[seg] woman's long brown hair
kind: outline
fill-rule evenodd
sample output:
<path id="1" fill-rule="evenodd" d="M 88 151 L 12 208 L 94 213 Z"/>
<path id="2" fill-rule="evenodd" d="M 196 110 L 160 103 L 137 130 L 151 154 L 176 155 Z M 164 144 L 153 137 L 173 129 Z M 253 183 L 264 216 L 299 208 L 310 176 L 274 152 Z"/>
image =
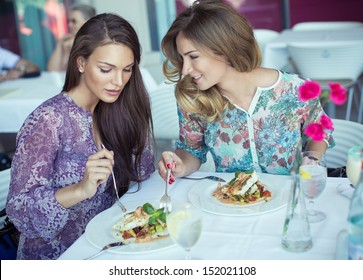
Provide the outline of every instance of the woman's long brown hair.
<path id="1" fill-rule="evenodd" d="M 141 55 L 141 47 L 136 33 L 132 26 L 124 19 L 117 15 L 107 13 L 95 16 L 86 22 L 77 33 L 70 55 L 63 91 L 68 92 L 75 87 L 79 85 L 81 75 L 78 70 L 77 63 L 77 58 L 80 57 L 87 59 L 97 47 L 112 43 L 120 43 L 130 48 L 133 52 L 135 61 L 131 78 L 124 88 L 118 99 L 113 103 L 106 103 L 99 101 L 93 113 L 93 117 L 94 127 L 99 135 L 102 142 L 106 147 L 114 152 L 114 157 L 115 161 L 114 170 L 119 190 L 120 195 L 126 192 L 131 181 L 140 181 L 140 170 L 141 156 L 146 146 L 152 144 L 152 121 L 149 97 L 143 82 L 139 66 Z"/>

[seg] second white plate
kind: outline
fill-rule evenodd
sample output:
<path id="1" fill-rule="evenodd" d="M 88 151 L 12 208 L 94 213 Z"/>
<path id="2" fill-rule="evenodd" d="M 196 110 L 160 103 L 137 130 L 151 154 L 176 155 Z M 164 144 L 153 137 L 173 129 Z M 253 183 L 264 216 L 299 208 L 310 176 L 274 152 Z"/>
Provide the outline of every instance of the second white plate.
<path id="1" fill-rule="evenodd" d="M 211 195 L 217 187 L 216 183 L 211 184 L 210 181 L 204 181 L 192 188 L 188 194 L 188 197 L 192 204 L 203 211 L 215 214 L 233 216 L 244 216 L 257 215 L 270 212 L 275 211 L 283 207 L 287 204 L 289 194 L 292 184 L 292 178 L 289 176 L 274 175 L 262 173 L 258 173 L 258 177 L 261 182 L 265 184 L 272 194 L 272 198 L 269 202 L 265 202 L 248 205 L 236 205 L 224 204 Z"/>

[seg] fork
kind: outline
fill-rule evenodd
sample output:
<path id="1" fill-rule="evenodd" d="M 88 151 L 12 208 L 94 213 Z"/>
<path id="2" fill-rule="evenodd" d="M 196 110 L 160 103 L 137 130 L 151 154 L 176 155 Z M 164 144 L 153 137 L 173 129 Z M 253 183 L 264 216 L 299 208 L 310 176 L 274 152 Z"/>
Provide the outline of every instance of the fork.
<path id="1" fill-rule="evenodd" d="M 171 212 L 171 199 L 169 195 L 168 194 L 168 188 L 170 177 L 171 170 L 169 169 L 167 169 L 166 184 L 165 188 L 165 192 L 163 196 L 161 197 L 160 202 L 160 208 L 164 208 L 164 212 Z"/>
<path id="2" fill-rule="evenodd" d="M 209 179 L 215 181 L 222 182 L 226 182 L 226 180 L 222 178 L 215 176 L 210 176 L 196 177 L 192 177 L 184 176 L 186 177 L 181 177 L 182 179 L 197 180 Z"/>
<path id="3" fill-rule="evenodd" d="M 127 212 L 127 210 L 125 206 L 124 206 L 120 200 L 120 199 L 117 188 L 115 176 L 113 170 L 111 171 L 113 182 L 113 183 L 116 195 L 117 200 L 116 200 L 119 205 L 121 208 L 123 212 Z M 101 146 L 102 148 L 106 148 L 105 147 L 102 143 Z"/>
<path id="4" fill-rule="evenodd" d="M 117 242 L 111 243 L 103 247 L 100 251 L 95 254 L 90 256 L 91 257 L 89 257 L 84 260 L 89 260 L 93 259 L 101 254 L 107 250 L 111 248 L 117 247 L 120 246 L 127 245 L 126 243 L 119 241 L 121 242 Z"/>

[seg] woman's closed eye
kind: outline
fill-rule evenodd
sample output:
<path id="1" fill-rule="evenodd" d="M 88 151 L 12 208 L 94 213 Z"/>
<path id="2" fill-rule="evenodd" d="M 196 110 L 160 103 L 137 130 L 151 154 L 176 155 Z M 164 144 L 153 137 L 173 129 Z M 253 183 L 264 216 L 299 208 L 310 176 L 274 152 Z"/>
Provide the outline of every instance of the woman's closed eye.
<path id="1" fill-rule="evenodd" d="M 108 73 L 113 69 L 111 68 L 100 68 L 100 72 L 103 73 Z"/>

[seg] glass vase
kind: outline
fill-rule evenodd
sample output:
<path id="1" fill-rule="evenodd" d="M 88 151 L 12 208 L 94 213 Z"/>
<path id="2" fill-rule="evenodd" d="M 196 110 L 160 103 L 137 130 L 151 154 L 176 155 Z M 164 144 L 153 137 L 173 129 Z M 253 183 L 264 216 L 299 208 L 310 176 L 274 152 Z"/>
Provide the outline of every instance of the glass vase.
<path id="1" fill-rule="evenodd" d="M 299 146 L 297 150 L 294 162 L 292 175 L 293 183 L 290 192 L 285 220 L 283 228 L 282 239 L 282 247 L 287 250 L 293 252 L 303 252 L 309 250 L 312 246 L 312 239 L 310 231 L 310 226 L 308 221 L 304 195 L 303 194 L 300 183 L 300 178 L 299 169 L 302 161 L 301 154 L 301 147 Z"/>

